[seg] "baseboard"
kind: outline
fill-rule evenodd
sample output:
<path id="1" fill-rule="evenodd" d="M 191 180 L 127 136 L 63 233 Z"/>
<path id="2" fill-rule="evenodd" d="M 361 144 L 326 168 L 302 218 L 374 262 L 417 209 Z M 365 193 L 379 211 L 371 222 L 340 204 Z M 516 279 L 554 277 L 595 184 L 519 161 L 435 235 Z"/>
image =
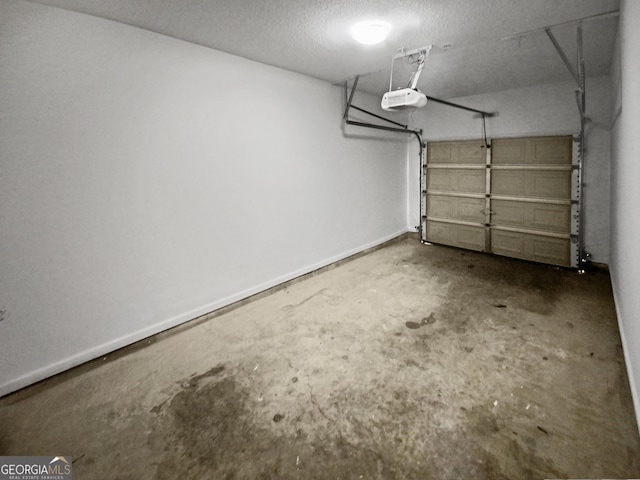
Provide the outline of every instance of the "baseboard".
<path id="1" fill-rule="evenodd" d="M 84 351 L 0 385 L 0 398 L 55 376 L 60 376 L 59 380 L 63 381 L 97 365 L 113 360 L 159 340 L 153 337 L 163 333 L 167 335 L 178 333 L 180 329 L 190 328 L 210 319 L 282 289 L 295 282 L 300 281 L 381 248 L 392 242 L 406 238 L 411 233 L 403 230 L 329 258 L 275 278 L 269 281 L 163 321 L 101 345 Z M 27 395 L 35 393 L 32 391 L 23 393 Z"/>
<path id="2" fill-rule="evenodd" d="M 619 303 L 618 301 L 616 284 L 614 279 L 615 275 L 611 275 L 611 280 L 615 307 L 619 330 L 620 334 L 627 373 L 628 380 L 634 406 L 636 421 L 636 425 L 640 434 L 640 393 L 630 366 L 631 362 L 629 355 L 629 347 L 627 343 L 624 327 L 619 309 Z"/>

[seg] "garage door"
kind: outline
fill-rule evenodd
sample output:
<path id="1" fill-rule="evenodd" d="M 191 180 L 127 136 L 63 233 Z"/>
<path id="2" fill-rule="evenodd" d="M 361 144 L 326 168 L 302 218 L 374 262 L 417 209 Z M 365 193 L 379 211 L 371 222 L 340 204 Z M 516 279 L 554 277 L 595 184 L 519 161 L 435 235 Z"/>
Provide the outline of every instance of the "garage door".
<path id="1" fill-rule="evenodd" d="M 572 231 L 575 227 L 572 197 L 574 141 L 572 136 L 500 139 L 493 140 L 489 149 L 482 140 L 435 142 L 428 143 L 424 185 L 425 216 L 423 233 L 426 241 L 556 265 L 573 266 Z"/>

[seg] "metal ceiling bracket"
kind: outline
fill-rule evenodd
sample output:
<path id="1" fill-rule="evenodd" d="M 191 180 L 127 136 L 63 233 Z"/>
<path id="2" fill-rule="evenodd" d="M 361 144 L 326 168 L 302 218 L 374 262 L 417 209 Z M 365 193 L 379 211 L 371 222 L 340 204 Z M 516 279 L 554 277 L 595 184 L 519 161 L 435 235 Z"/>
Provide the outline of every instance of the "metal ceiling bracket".
<path id="1" fill-rule="evenodd" d="M 556 38 L 553 34 L 550 28 L 546 28 L 545 31 L 547 35 L 551 41 L 557 52 L 565 64 L 565 65 L 575 80 L 579 87 L 580 81 L 578 74 L 573 67 L 567 56 L 559 43 Z"/>
<path id="2" fill-rule="evenodd" d="M 349 111 L 351 107 L 353 99 L 354 96 L 356 91 L 359 79 L 359 76 L 355 76 L 354 83 L 350 94 L 347 99 L 347 98 L 348 84 L 346 80 L 345 83 L 345 98 L 347 101 L 345 110 L 343 118 L 348 120 Z"/>
<path id="3" fill-rule="evenodd" d="M 427 45 L 429 46 L 422 47 L 407 51 L 403 48 L 399 49 L 397 53 L 392 56 L 389 86 L 389 92 L 393 91 L 393 73 L 395 60 L 398 59 L 413 56 L 418 56 L 418 61 L 419 65 L 417 71 L 412 74 L 410 81 L 410 86 L 407 88 L 415 89 L 425 62 L 433 45 Z"/>
<path id="4" fill-rule="evenodd" d="M 565 22 L 555 24 L 519 33 L 502 38 L 503 41 L 517 39 L 528 36 L 537 34 L 550 28 L 570 26 L 573 25 L 588 21 L 617 17 L 619 16 L 619 9 L 607 12 L 583 17 Z"/>

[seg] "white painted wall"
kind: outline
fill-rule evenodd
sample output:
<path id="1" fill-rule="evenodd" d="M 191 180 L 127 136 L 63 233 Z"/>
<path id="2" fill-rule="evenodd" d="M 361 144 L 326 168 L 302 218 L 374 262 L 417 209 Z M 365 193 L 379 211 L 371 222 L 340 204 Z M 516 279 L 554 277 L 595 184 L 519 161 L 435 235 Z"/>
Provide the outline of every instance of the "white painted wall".
<path id="1" fill-rule="evenodd" d="M 17 0 L 0 2 L 0 308 L 5 311 L 0 322 L 0 395 L 11 391 L 406 232 L 406 137 L 395 142 L 360 138 L 379 134 L 355 127 L 345 137 L 341 124 L 343 90 L 327 83 L 117 23 Z M 357 97 L 360 106 L 377 105 L 378 99 Z"/>
<path id="2" fill-rule="evenodd" d="M 564 83 L 545 85 L 453 99 L 452 102 L 489 112 L 499 112 L 497 117 L 487 119 L 487 136 L 494 138 L 521 136 L 576 134 L 580 132 L 580 122 L 575 99 L 576 82 L 570 81 Z M 609 263 L 609 222 L 610 84 L 610 77 L 599 77 L 587 80 L 587 114 L 591 120 L 586 130 L 587 148 L 585 163 L 585 247 L 595 262 Z M 431 141 L 482 138 L 482 122 L 472 113 L 431 102 L 425 108 L 412 114 L 414 126 L 423 129 L 425 142 Z M 418 224 L 419 210 L 419 164 L 417 147 L 411 145 L 409 153 L 409 190 L 408 229 Z"/>
<path id="3" fill-rule="evenodd" d="M 640 426 L 640 295 L 640 257 L 637 252 L 640 238 L 640 16 L 640 3 L 636 0 L 622 0 L 617 49 L 612 69 L 613 123 L 612 135 L 611 218 L 611 257 L 610 268 L 627 367 L 638 421 Z"/>

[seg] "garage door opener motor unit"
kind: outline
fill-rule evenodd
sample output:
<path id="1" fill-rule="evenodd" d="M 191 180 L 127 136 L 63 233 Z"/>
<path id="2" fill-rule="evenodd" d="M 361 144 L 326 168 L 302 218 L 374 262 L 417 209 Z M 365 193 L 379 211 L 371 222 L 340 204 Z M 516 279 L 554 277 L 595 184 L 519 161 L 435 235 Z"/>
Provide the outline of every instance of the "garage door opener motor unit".
<path id="1" fill-rule="evenodd" d="M 431 47 L 427 46 L 409 51 L 402 50 L 392 57 L 391 71 L 390 76 L 389 91 L 382 96 L 381 107 L 387 111 L 395 111 L 410 107 L 417 108 L 424 107 L 427 103 L 427 98 L 425 94 L 419 91 L 416 87 Z M 396 59 L 408 57 L 409 63 L 417 63 L 417 67 L 416 71 L 412 73 L 407 87 L 393 90 L 393 77 L 394 63 Z"/>

